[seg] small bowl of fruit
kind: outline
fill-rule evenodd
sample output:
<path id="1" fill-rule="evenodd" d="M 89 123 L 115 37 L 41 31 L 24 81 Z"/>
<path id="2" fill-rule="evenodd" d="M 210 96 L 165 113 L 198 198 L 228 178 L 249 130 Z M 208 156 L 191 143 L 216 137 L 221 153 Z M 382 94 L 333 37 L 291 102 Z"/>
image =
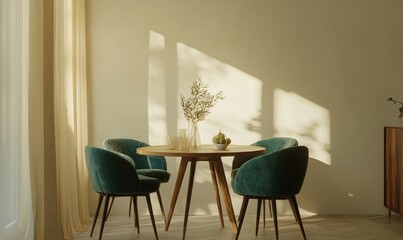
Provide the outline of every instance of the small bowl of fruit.
<path id="1" fill-rule="evenodd" d="M 221 132 L 223 131 L 221 130 L 220 129 L 218 134 L 214 136 L 212 140 L 215 145 L 217 149 L 221 150 L 225 150 L 230 143 L 231 143 L 231 139 L 226 136 L 225 133 Z"/>

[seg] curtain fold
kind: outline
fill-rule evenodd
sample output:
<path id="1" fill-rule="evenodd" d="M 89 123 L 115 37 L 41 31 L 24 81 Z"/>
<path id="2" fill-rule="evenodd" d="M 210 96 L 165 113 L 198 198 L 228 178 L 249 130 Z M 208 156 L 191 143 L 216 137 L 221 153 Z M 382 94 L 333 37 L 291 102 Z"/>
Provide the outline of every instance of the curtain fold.
<path id="1" fill-rule="evenodd" d="M 85 32 L 85 0 L 57 0 L 54 5 L 54 15 L 55 19 L 54 32 L 55 49 L 54 50 L 54 89 L 56 164 L 59 211 L 63 233 L 65 239 L 72 239 L 75 233 L 79 232 L 84 230 L 85 223 L 89 220 L 88 199 L 88 178 L 85 160 L 83 152 L 85 146 L 88 142 L 87 113 L 87 94 Z"/>
<path id="2" fill-rule="evenodd" d="M 28 115 L 29 109 L 28 94 L 29 84 L 28 78 L 29 72 L 29 66 L 28 62 L 29 56 L 29 0 L 0 0 L 0 75 L 0 209 L 0 240 L 17 239 L 33 239 L 33 228 L 32 195 L 30 177 L 30 166 L 28 138 L 29 136 Z"/>

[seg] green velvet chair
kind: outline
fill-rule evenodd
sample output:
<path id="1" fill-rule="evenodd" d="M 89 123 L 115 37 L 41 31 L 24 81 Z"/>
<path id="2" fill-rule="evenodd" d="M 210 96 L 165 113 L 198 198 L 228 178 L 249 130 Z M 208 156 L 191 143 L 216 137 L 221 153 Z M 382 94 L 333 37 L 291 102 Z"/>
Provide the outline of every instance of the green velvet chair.
<path id="1" fill-rule="evenodd" d="M 150 193 L 153 193 L 159 191 L 160 182 L 158 179 L 145 176 L 137 175 L 135 165 L 121 155 L 111 151 L 87 145 L 85 149 L 85 155 L 90 179 L 94 189 L 99 195 L 98 204 L 94 218 L 90 236 L 92 237 L 98 216 L 104 197 L 105 197 L 104 207 L 100 231 L 99 235 L 99 239 L 102 239 L 103 230 L 109 209 L 109 203 L 111 198 L 120 197 L 131 197 L 137 204 L 137 196 L 143 196 L 146 198 L 149 212 L 151 219 L 154 232 L 157 240 L 158 238 L 150 197 Z M 140 232 L 138 214 L 136 212 L 135 221 L 138 233 Z"/>
<path id="2" fill-rule="evenodd" d="M 289 137 L 272 137 L 264 139 L 259 141 L 252 144 L 254 146 L 258 146 L 266 148 L 266 152 L 263 154 L 268 154 L 287 148 L 291 147 L 298 146 L 298 142 L 296 139 Z M 244 156 L 234 157 L 232 164 L 231 179 L 234 179 L 239 169 L 243 164 L 251 159 L 257 156 L 249 156 L 248 155 Z M 266 216 L 265 203 L 263 200 L 263 222 L 265 227 L 266 221 L 265 223 Z M 258 231 L 259 223 L 259 217 L 256 220 L 256 236 Z M 262 205 L 262 199 L 258 199 L 258 206 Z M 269 200 L 269 210 L 272 217 L 272 211 L 271 206 Z M 261 215 L 258 212 L 257 215 Z"/>
<path id="3" fill-rule="evenodd" d="M 306 237 L 299 211 L 296 196 L 300 191 L 303 184 L 307 168 L 309 156 L 307 147 L 303 146 L 296 146 L 256 157 L 243 164 L 239 169 L 237 175 L 230 182 L 235 193 L 243 196 L 243 201 L 239 219 L 239 224 L 235 240 L 238 239 L 241 230 L 249 199 L 270 199 L 272 205 L 276 239 L 278 239 L 278 228 L 276 204 L 276 200 L 289 200 L 292 209 L 296 220 L 300 227 L 304 240 Z M 258 204 L 258 215 L 260 212 L 260 204 Z"/>
<path id="4" fill-rule="evenodd" d="M 150 156 L 140 155 L 136 153 L 137 148 L 145 146 L 149 146 L 148 144 L 134 139 L 120 138 L 116 138 L 112 139 L 108 139 L 103 142 L 103 147 L 108 150 L 115 151 L 121 154 L 126 158 L 132 159 L 136 167 L 138 175 L 146 176 L 158 179 L 162 183 L 168 182 L 170 178 L 170 174 L 167 170 L 167 163 L 165 157 L 159 156 Z M 166 222 L 166 218 L 161 196 L 160 192 L 158 189 L 157 195 L 162 215 L 165 222 Z M 131 210 L 131 200 L 129 208 L 129 217 Z M 111 206 L 113 203 L 113 198 L 112 200 Z"/>
<path id="5" fill-rule="evenodd" d="M 272 137 L 264 139 L 263 139 L 252 144 L 250 145 L 254 146 L 258 146 L 266 148 L 266 152 L 263 154 L 266 154 L 281 150 L 285 148 L 294 147 L 294 146 L 298 146 L 298 142 L 295 138 L 287 137 Z M 254 156 L 244 155 L 246 156 L 241 156 L 235 157 L 232 163 L 232 170 L 235 170 L 242 166 L 243 164 L 255 156 Z M 236 171 L 232 173 L 232 175 L 236 175 Z"/>

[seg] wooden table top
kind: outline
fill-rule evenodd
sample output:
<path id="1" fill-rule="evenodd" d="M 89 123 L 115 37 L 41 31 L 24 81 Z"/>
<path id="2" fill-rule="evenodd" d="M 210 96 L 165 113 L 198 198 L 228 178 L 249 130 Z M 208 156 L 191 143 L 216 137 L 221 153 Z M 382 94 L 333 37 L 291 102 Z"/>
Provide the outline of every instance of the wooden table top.
<path id="1" fill-rule="evenodd" d="M 232 156 L 251 155 L 255 155 L 264 153 L 266 149 L 262 147 L 257 146 L 241 145 L 235 145 L 231 144 L 224 150 L 218 150 L 214 144 L 205 144 L 196 149 L 186 150 L 187 151 L 172 149 L 170 149 L 168 145 L 149 146 L 137 148 L 137 153 L 142 155 L 163 156 L 188 157 L 213 157 Z"/>

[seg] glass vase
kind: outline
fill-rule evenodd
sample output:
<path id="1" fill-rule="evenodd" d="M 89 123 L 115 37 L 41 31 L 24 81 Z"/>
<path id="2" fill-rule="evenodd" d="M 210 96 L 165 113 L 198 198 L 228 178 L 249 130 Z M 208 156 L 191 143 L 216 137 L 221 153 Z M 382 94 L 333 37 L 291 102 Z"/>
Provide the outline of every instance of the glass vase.
<path id="1" fill-rule="evenodd" d="M 189 147 L 192 149 L 196 149 L 196 148 L 200 147 L 201 144 L 199 131 L 198 129 L 197 122 L 195 122 L 189 121 L 189 131 L 188 135 L 189 139 Z"/>

